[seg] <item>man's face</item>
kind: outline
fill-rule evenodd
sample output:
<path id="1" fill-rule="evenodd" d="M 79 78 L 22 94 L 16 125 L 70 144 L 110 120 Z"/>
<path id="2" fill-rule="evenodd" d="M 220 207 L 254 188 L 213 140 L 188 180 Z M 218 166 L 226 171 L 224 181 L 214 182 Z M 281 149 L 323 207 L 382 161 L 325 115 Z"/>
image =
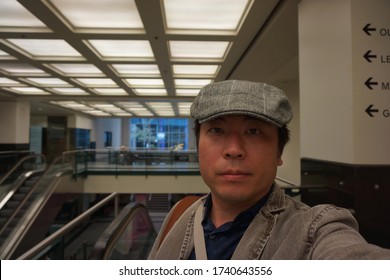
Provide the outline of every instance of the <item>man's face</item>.
<path id="1" fill-rule="evenodd" d="M 214 203 L 221 203 L 226 205 L 247 206 L 251 206 L 263 197 L 269 190 L 272 185 L 276 175 L 277 167 L 283 164 L 278 151 L 278 136 L 277 127 L 271 124 L 258 119 L 246 116 L 234 115 L 229 115 L 202 123 L 200 127 L 198 151 L 199 151 L 199 161 L 201 174 L 205 182 L 211 190 Z"/>

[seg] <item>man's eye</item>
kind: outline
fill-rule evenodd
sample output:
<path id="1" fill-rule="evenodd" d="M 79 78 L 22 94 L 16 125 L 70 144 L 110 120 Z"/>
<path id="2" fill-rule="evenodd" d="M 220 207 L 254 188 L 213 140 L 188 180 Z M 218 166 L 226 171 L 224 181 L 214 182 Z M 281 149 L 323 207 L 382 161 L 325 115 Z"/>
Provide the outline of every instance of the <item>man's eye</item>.
<path id="1" fill-rule="evenodd" d="M 211 133 L 216 134 L 222 133 L 222 129 L 220 128 L 216 128 L 218 127 L 214 128 L 212 128 L 208 131 Z"/>
<path id="2" fill-rule="evenodd" d="M 248 129 L 248 132 L 246 133 L 255 135 L 261 133 L 259 129 L 253 128 L 252 129 Z"/>

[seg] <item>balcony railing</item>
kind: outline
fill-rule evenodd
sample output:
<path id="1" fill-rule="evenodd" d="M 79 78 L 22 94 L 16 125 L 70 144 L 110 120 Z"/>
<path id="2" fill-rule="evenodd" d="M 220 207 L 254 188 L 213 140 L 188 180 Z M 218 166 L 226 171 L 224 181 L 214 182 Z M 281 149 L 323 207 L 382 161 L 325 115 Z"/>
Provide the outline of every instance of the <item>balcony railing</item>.
<path id="1" fill-rule="evenodd" d="M 196 150 L 150 150 L 128 149 L 124 150 L 119 148 L 110 148 L 98 150 L 82 150 L 63 152 L 63 161 L 71 164 L 74 170 L 76 176 L 100 173 L 115 174 L 115 175 L 126 174 L 140 174 L 144 175 L 163 174 L 169 175 L 190 174 L 199 174 L 199 167 Z"/>

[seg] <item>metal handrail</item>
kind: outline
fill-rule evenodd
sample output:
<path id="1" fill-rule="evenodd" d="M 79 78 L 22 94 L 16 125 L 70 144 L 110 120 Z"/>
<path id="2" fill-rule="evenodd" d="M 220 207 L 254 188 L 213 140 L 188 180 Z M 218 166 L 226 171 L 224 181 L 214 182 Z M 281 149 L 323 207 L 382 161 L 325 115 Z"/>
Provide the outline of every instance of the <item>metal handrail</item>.
<path id="1" fill-rule="evenodd" d="M 137 203 L 130 203 L 124 208 L 113 222 L 109 225 L 96 242 L 91 255 L 90 259 L 108 259 L 110 256 L 118 240 L 123 233 L 127 228 L 129 224 L 133 219 L 136 214 L 140 211 L 146 213 L 148 218 L 148 222 L 151 226 L 153 230 L 153 234 L 157 234 L 155 231 L 153 224 L 148 213 L 148 211 L 145 205 Z"/>
<path id="2" fill-rule="evenodd" d="M 17 162 L 4 176 L 0 178 L 0 185 L 14 172 L 25 162 L 30 159 L 35 158 L 42 158 L 44 164 L 46 161 L 46 156 L 45 156 L 42 154 L 38 155 L 29 155 L 24 157 Z"/>
<path id="3" fill-rule="evenodd" d="M 106 197 L 96 204 L 68 223 L 60 229 L 55 232 L 39 243 L 23 254 L 16 259 L 21 260 L 31 259 L 38 254 L 45 248 L 51 244 L 52 242 L 68 233 L 73 229 L 90 217 L 90 216 L 104 206 L 113 199 L 117 196 L 117 193 L 115 192 Z"/>
<path id="4" fill-rule="evenodd" d="M 71 170 L 58 170 L 54 176 L 50 178 L 50 174 L 54 168 L 55 164 L 59 162 L 63 158 L 59 157 L 60 158 L 55 159 L 51 165 L 44 173 L 34 185 L 31 189 L 28 194 L 19 205 L 16 210 L 12 213 L 11 217 L 7 219 L 7 225 L 12 222 L 12 219 L 16 217 L 17 213 L 21 210 L 23 206 L 27 201 L 28 197 L 31 196 L 34 191 L 39 188 L 44 180 L 50 179 L 49 184 L 49 185 L 45 187 L 40 196 L 34 202 L 31 206 L 28 212 L 25 214 L 20 222 L 21 225 L 16 227 L 13 231 L 3 243 L 0 248 L 0 259 L 9 259 L 12 255 L 20 243 L 37 216 L 38 216 L 43 207 L 56 187 L 58 183 L 59 178 L 66 172 Z M 5 228 L 4 226 L 1 230 L 2 233 Z M 58 180 L 53 180 L 54 177 Z"/>

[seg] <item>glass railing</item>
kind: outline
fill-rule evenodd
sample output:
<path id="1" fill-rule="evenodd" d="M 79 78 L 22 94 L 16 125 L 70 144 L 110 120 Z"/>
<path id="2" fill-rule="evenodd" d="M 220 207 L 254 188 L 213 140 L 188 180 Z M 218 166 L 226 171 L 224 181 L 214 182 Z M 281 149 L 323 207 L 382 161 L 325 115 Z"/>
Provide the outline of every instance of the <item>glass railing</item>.
<path id="1" fill-rule="evenodd" d="M 20 151 L 14 150 L 12 151 L 0 151 L 0 179 L 4 177 L 4 175 L 12 169 L 19 161 L 27 156 L 35 154 L 34 153 L 34 152 L 27 150 Z"/>
<path id="2" fill-rule="evenodd" d="M 62 157 L 59 157 L 45 170 L 36 183 L 32 186 L 14 211 L 7 219 L 7 224 L 13 224 L 14 219 L 16 223 L 12 228 L 10 232 L 0 246 L 0 259 L 8 259 L 12 257 L 16 249 L 25 236 L 27 232 L 54 191 L 60 177 L 67 173 L 73 173 L 70 165 L 62 162 Z"/>
<path id="3" fill-rule="evenodd" d="M 93 249 L 90 259 L 104 259 L 119 260 L 123 259 L 138 260 L 143 260 L 147 258 L 152 247 L 157 234 L 150 217 L 147 209 L 144 205 L 131 203 L 126 206 L 117 217 L 104 232 L 97 241 L 95 246 Z"/>
<path id="4" fill-rule="evenodd" d="M 9 194 L 13 192 L 33 173 L 38 172 L 43 172 L 46 167 L 46 157 L 43 155 L 29 155 L 22 158 L 0 178 L 0 210 L 8 198 L 6 197 L 11 195 Z"/>
<path id="5" fill-rule="evenodd" d="M 133 259 L 135 260 L 146 259 L 156 236 L 155 230 L 145 206 L 132 203 L 123 208 L 117 216 L 110 216 L 110 221 L 106 218 L 102 218 L 98 213 L 117 198 L 117 193 L 112 193 L 104 198 L 96 204 L 51 234 L 45 239 L 17 258 L 21 260 L 34 259 L 55 259 L 59 260 L 76 259 L 80 260 L 95 259 Z"/>
<path id="6" fill-rule="evenodd" d="M 70 163 L 73 167 L 75 174 L 91 174 L 95 172 L 104 172 L 117 174 L 121 173 L 144 174 L 159 174 L 163 173 L 168 174 L 190 173 L 199 174 L 199 168 L 196 150 L 147 150 L 131 149 L 121 150 L 119 147 L 99 150 L 83 150 L 63 152 L 63 161 Z"/>

